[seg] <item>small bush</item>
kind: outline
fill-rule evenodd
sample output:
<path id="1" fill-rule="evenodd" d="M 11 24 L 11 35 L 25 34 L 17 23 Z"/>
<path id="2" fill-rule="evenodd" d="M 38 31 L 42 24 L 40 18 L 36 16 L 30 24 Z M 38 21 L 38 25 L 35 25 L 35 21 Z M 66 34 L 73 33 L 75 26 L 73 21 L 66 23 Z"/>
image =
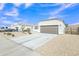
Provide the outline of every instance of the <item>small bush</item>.
<path id="1" fill-rule="evenodd" d="M 12 35 L 12 33 L 7 33 L 7 35 Z"/>
<path id="2" fill-rule="evenodd" d="M 14 33 L 13 35 L 12 33 L 12 37 L 15 37 Z"/>

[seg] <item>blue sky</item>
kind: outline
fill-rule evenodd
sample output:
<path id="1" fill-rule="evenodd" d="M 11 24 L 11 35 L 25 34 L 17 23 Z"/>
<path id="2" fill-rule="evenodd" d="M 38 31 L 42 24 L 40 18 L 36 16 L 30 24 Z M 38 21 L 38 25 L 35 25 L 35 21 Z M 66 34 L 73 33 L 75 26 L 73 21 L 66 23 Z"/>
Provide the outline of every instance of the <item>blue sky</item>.
<path id="1" fill-rule="evenodd" d="M 75 3 L 0 3 L 0 26 L 4 25 L 8 25 L 18 22 L 23 22 L 27 24 L 36 24 L 42 20 L 45 20 L 53 18 L 59 18 L 61 20 L 65 20 L 63 21 L 67 24 L 70 24 L 79 23 L 79 4 Z"/>

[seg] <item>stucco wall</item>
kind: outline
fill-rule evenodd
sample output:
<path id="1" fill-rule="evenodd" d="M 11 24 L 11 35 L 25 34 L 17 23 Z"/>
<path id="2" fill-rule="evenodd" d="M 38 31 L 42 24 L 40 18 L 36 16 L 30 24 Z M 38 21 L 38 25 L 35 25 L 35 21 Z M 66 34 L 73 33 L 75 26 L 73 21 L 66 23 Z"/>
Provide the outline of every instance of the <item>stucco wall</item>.
<path id="1" fill-rule="evenodd" d="M 65 27 L 61 25 L 59 25 L 59 32 L 58 30 L 59 34 L 65 34 Z"/>
<path id="2" fill-rule="evenodd" d="M 58 20 L 50 20 L 46 21 L 41 21 L 39 24 L 39 33 L 40 31 L 40 26 L 45 25 L 58 25 L 58 33 L 61 34 L 65 34 L 65 25 L 62 21 Z"/>

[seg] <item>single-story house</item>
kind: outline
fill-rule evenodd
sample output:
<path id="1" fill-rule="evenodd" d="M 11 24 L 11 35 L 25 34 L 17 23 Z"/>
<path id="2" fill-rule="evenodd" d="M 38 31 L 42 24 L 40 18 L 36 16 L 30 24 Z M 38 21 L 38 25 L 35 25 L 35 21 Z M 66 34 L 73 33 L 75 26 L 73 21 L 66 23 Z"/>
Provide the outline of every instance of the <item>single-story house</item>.
<path id="1" fill-rule="evenodd" d="M 25 24 L 21 23 L 15 23 L 10 26 L 11 29 L 16 29 L 14 30 L 19 31 L 26 30 L 27 28 L 31 29 L 33 27 L 30 25 Z"/>
<path id="2" fill-rule="evenodd" d="M 63 21 L 58 19 L 47 19 L 49 20 L 45 20 L 38 23 L 38 32 L 44 33 L 55 34 L 64 34 L 65 32 L 65 25 Z"/>

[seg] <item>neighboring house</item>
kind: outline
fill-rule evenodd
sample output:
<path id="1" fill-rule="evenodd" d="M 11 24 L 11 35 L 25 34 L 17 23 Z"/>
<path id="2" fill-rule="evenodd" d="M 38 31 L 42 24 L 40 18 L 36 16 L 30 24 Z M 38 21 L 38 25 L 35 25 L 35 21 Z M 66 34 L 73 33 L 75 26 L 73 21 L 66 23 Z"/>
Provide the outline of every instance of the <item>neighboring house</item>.
<path id="1" fill-rule="evenodd" d="M 71 34 L 79 34 L 79 23 L 75 23 L 77 24 L 72 24 L 67 26 L 66 31 L 66 33 Z"/>
<path id="2" fill-rule="evenodd" d="M 13 24 L 9 27 L 12 29 L 16 29 L 14 30 L 19 31 L 26 30 L 27 28 L 31 29 L 33 27 L 31 25 L 27 25 L 22 23 L 16 23 L 14 24 Z"/>
<path id="3" fill-rule="evenodd" d="M 50 19 L 43 21 L 39 22 L 38 27 L 38 32 L 44 33 L 55 34 L 65 34 L 65 26 L 64 22 L 59 19 Z"/>

